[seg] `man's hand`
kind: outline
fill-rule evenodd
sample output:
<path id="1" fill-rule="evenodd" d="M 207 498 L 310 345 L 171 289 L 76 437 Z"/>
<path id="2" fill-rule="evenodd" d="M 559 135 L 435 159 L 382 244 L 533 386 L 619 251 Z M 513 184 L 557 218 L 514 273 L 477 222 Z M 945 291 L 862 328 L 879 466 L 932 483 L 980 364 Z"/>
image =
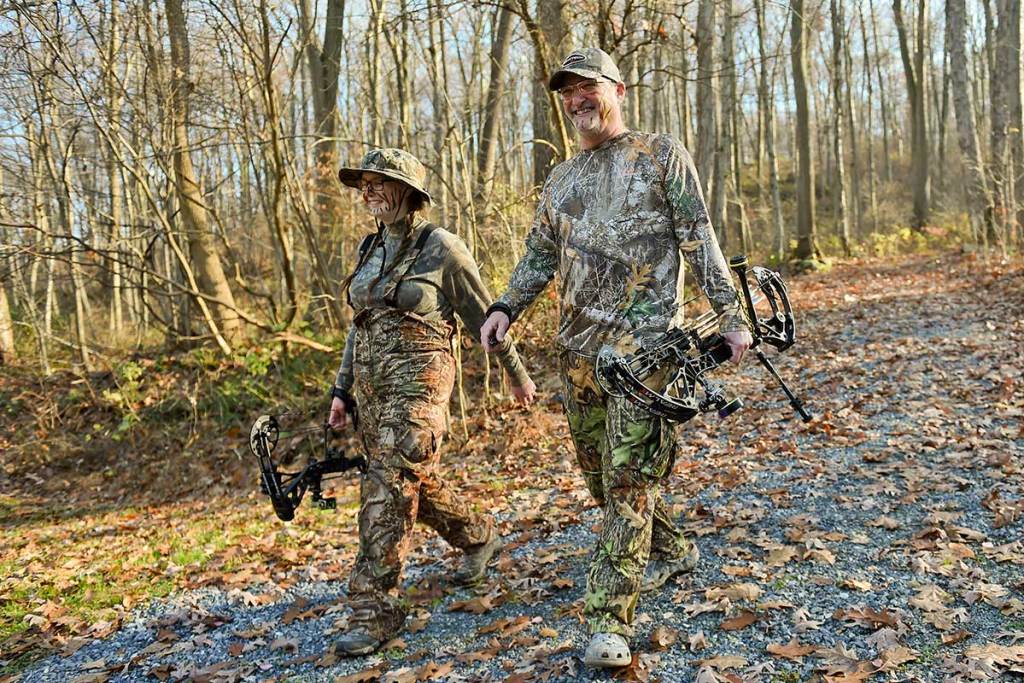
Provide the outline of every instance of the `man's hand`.
<path id="1" fill-rule="evenodd" d="M 328 421 L 329 426 L 336 431 L 341 431 L 351 424 L 351 416 L 347 413 L 344 402 L 339 397 L 334 397 L 331 404 Z"/>
<path id="2" fill-rule="evenodd" d="M 745 352 L 754 343 L 749 330 L 741 330 L 723 333 L 722 336 L 732 352 L 731 361 L 736 364 L 740 363 Z"/>
<path id="3" fill-rule="evenodd" d="M 480 341 L 486 352 L 491 353 L 499 350 L 501 342 L 503 341 L 510 325 L 510 319 L 506 314 L 500 311 L 494 311 L 488 317 L 483 324 L 480 330 Z"/>
<path id="4" fill-rule="evenodd" d="M 525 406 L 531 405 L 535 398 L 536 390 L 536 385 L 529 377 L 523 386 L 513 386 L 510 391 L 518 404 Z"/>

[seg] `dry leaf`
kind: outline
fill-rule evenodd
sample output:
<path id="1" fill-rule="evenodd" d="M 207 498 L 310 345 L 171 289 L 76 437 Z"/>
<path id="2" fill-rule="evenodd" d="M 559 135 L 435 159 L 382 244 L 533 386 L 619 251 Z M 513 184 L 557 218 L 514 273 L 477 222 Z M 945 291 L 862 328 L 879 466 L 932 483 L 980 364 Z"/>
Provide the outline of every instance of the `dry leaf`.
<path id="1" fill-rule="evenodd" d="M 722 622 L 719 626 L 720 629 L 728 631 L 744 629 L 754 623 L 758 617 L 754 612 L 744 611 L 737 616 Z"/>
<path id="2" fill-rule="evenodd" d="M 816 648 L 810 645 L 803 645 L 798 642 L 796 638 L 792 638 L 786 645 L 774 644 L 769 644 L 766 649 L 769 653 L 773 655 L 787 658 L 797 662 L 802 662 L 803 657 L 814 652 Z"/>

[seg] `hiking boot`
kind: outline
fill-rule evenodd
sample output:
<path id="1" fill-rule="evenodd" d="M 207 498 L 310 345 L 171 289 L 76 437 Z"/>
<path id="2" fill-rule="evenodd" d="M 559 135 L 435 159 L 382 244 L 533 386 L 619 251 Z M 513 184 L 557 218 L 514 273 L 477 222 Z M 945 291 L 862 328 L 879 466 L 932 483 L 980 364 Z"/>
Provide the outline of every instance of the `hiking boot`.
<path id="1" fill-rule="evenodd" d="M 473 550 L 465 551 L 458 568 L 452 576 L 452 581 L 457 585 L 463 586 L 477 584 L 484 578 L 488 564 L 494 555 L 499 552 L 503 545 L 500 536 L 496 531 L 492 530 L 490 540 Z"/>
<path id="2" fill-rule="evenodd" d="M 584 655 L 584 664 L 590 667 L 613 668 L 628 666 L 631 662 L 632 658 L 628 644 L 622 635 L 614 633 L 593 633 Z"/>
<path id="3" fill-rule="evenodd" d="M 379 649 L 383 643 L 371 633 L 366 627 L 356 626 L 349 629 L 334 643 L 335 653 L 340 656 L 354 657 L 372 653 Z"/>
<path id="4" fill-rule="evenodd" d="M 646 568 L 644 578 L 641 585 L 641 592 L 648 592 L 661 587 L 670 579 L 680 574 L 691 571 L 696 567 L 700 557 L 700 552 L 696 545 L 691 542 L 689 551 L 680 558 L 650 560 Z"/>

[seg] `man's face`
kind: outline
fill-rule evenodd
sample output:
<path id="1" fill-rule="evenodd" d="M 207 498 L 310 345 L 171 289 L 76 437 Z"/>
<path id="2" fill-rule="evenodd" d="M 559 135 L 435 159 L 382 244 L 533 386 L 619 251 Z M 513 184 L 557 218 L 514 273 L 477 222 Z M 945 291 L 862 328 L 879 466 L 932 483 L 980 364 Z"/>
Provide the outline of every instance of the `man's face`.
<path id="1" fill-rule="evenodd" d="M 585 136 L 598 134 L 606 127 L 614 112 L 619 109 L 620 105 L 616 84 L 606 80 L 598 80 L 571 75 L 565 79 L 563 87 L 558 91 L 562 99 L 564 110 L 579 133 Z"/>

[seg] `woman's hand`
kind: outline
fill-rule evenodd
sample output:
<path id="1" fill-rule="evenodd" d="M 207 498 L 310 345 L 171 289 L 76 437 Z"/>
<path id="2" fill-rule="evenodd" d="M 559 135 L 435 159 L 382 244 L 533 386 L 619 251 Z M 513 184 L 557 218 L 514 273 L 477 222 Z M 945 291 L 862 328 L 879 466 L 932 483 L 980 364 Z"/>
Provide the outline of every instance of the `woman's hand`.
<path id="1" fill-rule="evenodd" d="M 334 397 L 331 404 L 328 421 L 329 426 L 336 431 L 341 431 L 351 424 L 351 416 L 347 413 L 344 402 L 339 397 Z"/>
<path id="2" fill-rule="evenodd" d="M 536 385 L 529 377 L 523 386 L 512 386 L 511 391 L 512 395 L 518 404 L 525 406 L 531 405 L 535 398 L 536 390 Z"/>

